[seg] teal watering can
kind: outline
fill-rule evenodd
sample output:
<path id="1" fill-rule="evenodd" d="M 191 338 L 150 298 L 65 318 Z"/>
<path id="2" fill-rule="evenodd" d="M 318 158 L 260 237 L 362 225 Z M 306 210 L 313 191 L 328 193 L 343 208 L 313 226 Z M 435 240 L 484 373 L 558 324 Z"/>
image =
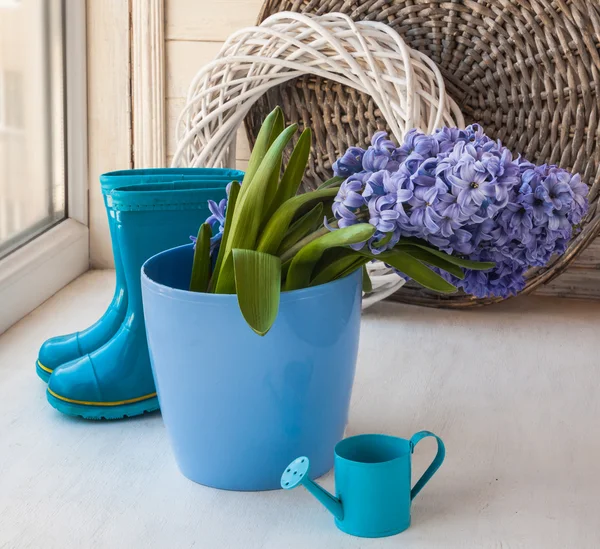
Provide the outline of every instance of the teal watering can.
<path id="1" fill-rule="evenodd" d="M 384 537 L 398 534 L 409 527 L 411 502 L 442 464 L 445 456 L 445 448 L 442 440 L 431 432 L 421 431 L 408 440 L 392 436 L 376 434 L 364 434 L 345 439 L 336 444 L 334 457 L 336 498 L 308 477 L 310 466 L 308 457 L 299 457 L 286 468 L 281 478 L 281 488 L 291 489 L 301 484 L 312 494 L 334 515 L 336 526 L 342 531 L 351 535 L 370 538 Z M 411 489 L 411 456 L 417 443 L 425 437 L 434 437 L 437 441 L 437 454 L 427 470 Z"/>

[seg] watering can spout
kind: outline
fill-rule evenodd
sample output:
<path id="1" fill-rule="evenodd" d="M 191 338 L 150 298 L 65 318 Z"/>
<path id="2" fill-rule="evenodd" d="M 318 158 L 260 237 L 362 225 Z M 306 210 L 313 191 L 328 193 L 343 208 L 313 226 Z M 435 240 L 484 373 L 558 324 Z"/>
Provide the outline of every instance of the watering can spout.
<path id="1" fill-rule="evenodd" d="M 281 478 L 281 484 L 282 488 L 289 490 L 301 484 L 320 502 L 326 507 L 329 512 L 333 514 L 336 519 L 343 520 L 344 515 L 342 502 L 309 478 L 308 474 L 310 466 L 308 458 L 304 457 L 299 457 L 287 466 Z"/>
<path id="2" fill-rule="evenodd" d="M 305 488 L 319 501 L 333 514 L 336 519 L 343 520 L 344 513 L 343 512 L 343 507 L 341 501 L 310 479 L 308 479 L 304 484 Z"/>

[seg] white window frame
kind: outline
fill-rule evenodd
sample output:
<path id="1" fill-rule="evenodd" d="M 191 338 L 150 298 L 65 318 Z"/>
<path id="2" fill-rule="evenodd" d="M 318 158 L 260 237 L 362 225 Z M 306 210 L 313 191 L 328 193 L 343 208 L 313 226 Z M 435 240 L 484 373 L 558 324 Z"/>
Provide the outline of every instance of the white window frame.
<path id="1" fill-rule="evenodd" d="M 64 220 L 0 260 L 0 334 L 29 313 L 64 286 L 89 269 L 88 191 L 87 136 L 86 20 L 86 1 L 64 1 L 65 78 L 64 86 L 65 100 L 66 163 L 65 168 L 66 179 L 67 216 Z"/>

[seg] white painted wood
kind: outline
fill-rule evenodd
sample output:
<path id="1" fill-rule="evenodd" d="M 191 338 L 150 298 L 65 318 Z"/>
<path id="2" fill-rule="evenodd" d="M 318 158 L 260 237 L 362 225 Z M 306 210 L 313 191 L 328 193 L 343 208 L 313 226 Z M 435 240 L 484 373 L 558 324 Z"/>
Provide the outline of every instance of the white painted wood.
<path id="1" fill-rule="evenodd" d="M 13 252 L 0 261 L 0 334 L 33 310 L 55 293 L 89 268 L 89 253 L 88 228 L 73 219 L 67 219 L 45 232 L 29 243 Z"/>
<path id="2" fill-rule="evenodd" d="M 246 171 L 248 166 L 248 160 L 245 160 L 240 159 L 236 160 L 236 169 L 244 171 Z"/>
<path id="3" fill-rule="evenodd" d="M 66 99 L 65 103 L 66 113 L 67 157 L 68 211 L 68 216 L 83 224 L 88 226 L 88 145 L 87 106 L 86 13 L 86 2 L 70 2 L 65 4 L 66 76 Z"/>
<path id="4" fill-rule="evenodd" d="M 134 167 L 141 168 L 164 167 L 166 154 L 165 80 L 164 0 L 132 0 L 131 26 L 132 88 L 133 132 L 133 159 Z"/>
<path id="5" fill-rule="evenodd" d="M 114 266 L 107 219 L 99 183 L 99 176 L 104 172 L 132 167 L 131 118 L 129 50 L 129 2 L 89 0 L 87 4 L 88 77 L 89 197 L 90 249 L 92 266 L 103 268 Z"/>
<path id="6" fill-rule="evenodd" d="M 177 144 L 176 133 L 177 121 L 186 103 L 185 99 L 190 82 L 198 69 L 212 61 L 217 55 L 223 44 L 216 42 L 166 41 L 166 71 L 167 75 L 166 96 L 167 132 L 166 137 L 167 165 L 170 165 Z M 244 164 L 250 157 L 250 148 L 244 128 L 240 127 L 237 133 L 236 154 L 237 160 Z"/>
<path id="7" fill-rule="evenodd" d="M 217 55 L 223 46 L 223 42 L 167 41 L 165 46 L 166 56 L 166 72 L 167 76 L 166 85 L 166 98 L 185 98 L 193 78 L 199 69 L 211 62 Z"/>
<path id="8" fill-rule="evenodd" d="M 87 422 L 62 416 L 45 402 L 45 385 L 35 376 L 34 365 L 40 343 L 50 336 L 82 328 L 97 319 L 112 297 L 114 278 L 111 272 L 92 271 L 71 284 L 0 338 L 0 548 L 182 549 L 192 547 L 211 549 L 349 549 L 399 548 L 430 549 L 597 549 L 600 545 L 600 492 L 598 419 L 600 412 L 597 334 L 600 327 L 600 304 L 544 298 L 519 298 L 494 307 L 470 311 L 442 311 L 381 302 L 364 314 L 355 385 L 347 434 L 382 432 L 406 437 L 423 427 L 442 435 L 447 447 L 447 461 L 413 503 L 411 528 L 397 537 L 371 540 L 349 537 L 337 531 L 329 514 L 305 490 L 243 493 L 212 490 L 186 480 L 176 468 L 159 413 L 128 421 Z M 420 474 L 434 454 L 434 443 L 423 441 L 414 455 L 414 477 Z M 331 490 L 334 481 L 331 474 L 318 481 Z"/>
<path id="9" fill-rule="evenodd" d="M 197 0 L 166 0 L 166 31 L 167 39 L 184 40 L 224 41 L 229 35 L 243 27 L 255 24 L 263 0 L 206 0 L 199 3 Z"/>

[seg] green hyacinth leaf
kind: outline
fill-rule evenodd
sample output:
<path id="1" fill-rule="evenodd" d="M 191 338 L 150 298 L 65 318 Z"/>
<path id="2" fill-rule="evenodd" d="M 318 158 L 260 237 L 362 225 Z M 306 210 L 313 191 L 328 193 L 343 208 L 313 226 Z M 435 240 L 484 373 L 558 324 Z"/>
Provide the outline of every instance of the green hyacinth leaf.
<path id="1" fill-rule="evenodd" d="M 353 250 L 348 248 L 334 248 L 325 252 L 313 271 L 313 276 L 310 285 L 314 286 L 327 283 L 347 275 L 363 265 L 370 260 Z"/>
<path id="2" fill-rule="evenodd" d="M 279 156 L 298 127 L 294 124 L 283 131 L 276 139 L 267 152 L 258 170 L 250 183 L 250 188 L 244 193 L 244 185 L 239 197 L 232 220 L 230 237 L 225 245 L 224 258 L 215 289 L 217 293 L 234 293 L 235 287 L 233 264 L 229 257 L 233 248 L 244 249 L 255 249 L 260 227 L 266 191 L 273 172 L 279 168 Z"/>
<path id="3" fill-rule="evenodd" d="M 371 279 L 367 269 L 366 265 L 362 265 L 363 272 L 362 285 L 362 289 L 365 294 L 369 294 L 373 292 L 373 288 Z"/>
<path id="4" fill-rule="evenodd" d="M 278 190 L 278 184 L 280 179 L 283 154 L 281 151 L 278 156 L 277 166 L 273 171 L 270 177 L 265 191 L 264 208 L 267 213 L 269 211 Z M 284 131 L 284 122 L 283 113 L 280 109 L 280 116 L 277 116 L 274 123 L 271 135 L 271 145 L 277 137 Z"/>
<path id="5" fill-rule="evenodd" d="M 251 182 L 267 152 L 276 138 L 283 129 L 283 112 L 280 107 L 276 107 L 265 119 L 259 131 L 253 148 L 250 157 L 243 181 L 243 185 L 242 194 L 246 194 L 244 189 L 248 189 Z M 278 128 L 281 128 L 277 134 L 276 133 Z"/>
<path id="6" fill-rule="evenodd" d="M 317 190 L 329 188 L 339 187 L 340 185 L 345 179 L 344 177 L 336 176 L 334 176 L 334 177 L 324 182 L 320 185 L 317 188 Z"/>
<path id="7" fill-rule="evenodd" d="M 318 228 L 323 222 L 324 217 L 323 214 L 324 209 L 322 203 L 318 203 L 315 207 L 292 224 L 282 242 L 278 250 L 277 255 L 280 255 L 286 251 L 295 244 L 310 233 Z"/>
<path id="8" fill-rule="evenodd" d="M 375 227 L 367 223 L 361 223 L 350 226 L 327 233 L 312 241 L 298 251 L 292 260 L 287 276 L 285 285 L 286 291 L 303 288 L 309 286 L 314 268 L 326 250 L 337 247 L 343 247 L 364 242 L 368 240 L 375 232 Z"/>
<path id="9" fill-rule="evenodd" d="M 377 255 L 372 254 L 369 252 L 361 252 L 367 257 L 385 262 L 405 274 L 419 284 L 424 287 L 439 293 L 455 293 L 456 287 L 449 283 L 443 278 L 423 264 L 423 263 L 402 250 L 394 249 Z"/>
<path id="10" fill-rule="evenodd" d="M 250 250 L 233 249 L 232 253 L 237 297 L 240 309 L 247 323 L 258 335 L 263 336 L 269 331 L 276 319 L 278 313 L 281 287 L 281 262 L 278 257 Z"/>
<path id="11" fill-rule="evenodd" d="M 325 189 L 296 196 L 283 203 L 268 221 L 259 239 L 257 250 L 265 253 L 276 254 L 288 230 L 293 219 L 300 210 L 305 207 L 313 207 L 315 204 L 329 200 L 333 198 L 337 195 L 337 189 Z"/>
<path id="12" fill-rule="evenodd" d="M 274 197 L 270 205 L 264 221 L 266 223 L 280 206 L 285 202 L 296 195 L 300 186 L 306 169 L 311 148 L 312 134 L 310 129 L 306 128 L 302 133 L 298 141 L 295 146 L 280 183 L 276 190 Z"/>
<path id="13" fill-rule="evenodd" d="M 339 274 L 336 279 L 344 278 L 345 277 L 349 275 L 365 265 L 370 261 L 364 257 L 362 260 L 358 261 L 354 264 L 349 267 L 344 271 Z"/>
<path id="14" fill-rule="evenodd" d="M 407 247 L 400 249 L 415 258 L 431 266 L 437 267 L 462 280 L 465 276 L 463 270 L 458 266 L 435 254 L 431 253 L 431 251 L 418 248 Z"/>
<path id="15" fill-rule="evenodd" d="M 401 241 L 396 247 L 398 249 L 405 250 L 414 247 L 422 249 L 427 251 L 457 266 L 473 270 L 488 270 L 496 266 L 494 262 L 480 262 L 461 258 L 454 255 L 450 255 L 421 243 L 418 241 L 405 239 Z"/>
<path id="16" fill-rule="evenodd" d="M 189 290 L 195 292 L 206 292 L 207 290 L 210 277 L 210 268 L 211 264 L 210 255 L 210 240 L 212 235 L 212 231 L 209 224 L 203 223 L 198 232 L 194 255 Z"/>
<path id="17" fill-rule="evenodd" d="M 214 270 L 209 285 L 209 291 L 214 291 L 221 269 L 225 253 L 226 243 L 229 239 L 230 229 L 237 201 L 241 188 L 239 182 L 233 181 L 231 184 L 228 199 L 225 217 L 224 229 Z"/>
<path id="18" fill-rule="evenodd" d="M 388 244 L 391 240 L 394 234 L 393 232 L 388 232 L 382 239 L 378 241 L 373 243 L 372 246 L 375 248 L 382 248 Z"/>

